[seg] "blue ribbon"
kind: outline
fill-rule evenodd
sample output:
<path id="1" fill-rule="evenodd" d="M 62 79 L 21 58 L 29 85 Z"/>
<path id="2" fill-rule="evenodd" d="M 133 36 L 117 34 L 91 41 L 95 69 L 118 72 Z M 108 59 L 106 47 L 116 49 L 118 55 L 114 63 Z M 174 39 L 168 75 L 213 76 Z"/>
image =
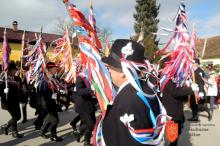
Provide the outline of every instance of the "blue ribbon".
<path id="1" fill-rule="evenodd" d="M 156 126 L 156 119 L 152 109 L 147 99 L 146 97 L 145 99 L 145 96 L 139 92 L 137 92 L 137 94 L 147 107 L 149 108 L 150 112 L 150 116 L 154 129 Z"/>

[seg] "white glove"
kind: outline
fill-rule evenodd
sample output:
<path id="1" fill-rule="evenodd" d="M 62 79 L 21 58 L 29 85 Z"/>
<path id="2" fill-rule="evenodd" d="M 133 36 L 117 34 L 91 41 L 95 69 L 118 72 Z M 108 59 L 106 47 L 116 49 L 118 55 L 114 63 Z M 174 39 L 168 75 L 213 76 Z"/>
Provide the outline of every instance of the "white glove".
<path id="1" fill-rule="evenodd" d="M 204 97 L 204 93 L 203 92 L 199 92 L 199 97 L 202 97 L 200 98 Z"/>
<path id="2" fill-rule="evenodd" d="M 188 80 L 187 79 L 185 83 L 187 87 L 190 87 L 190 81 Z"/>
<path id="3" fill-rule="evenodd" d="M 201 71 L 199 74 L 202 78 L 203 76 L 202 72 Z"/>
<path id="4" fill-rule="evenodd" d="M 52 94 L 52 99 L 57 99 L 57 93 L 53 93 L 55 94 Z"/>
<path id="5" fill-rule="evenodd" d="M 94 91 L 95 90 L 92 84 L 91 89 L 92 90 Z"/>
<path id="6" fill-rule="evenodd" d="M 199 91 L 199 89 L 198 84 L 194 84 L 194 82 L 191 86 L 191 87 L 194 92 Z"/>
<path id="7" fill-rule="evenodd" d="M 9 92 L 9 88 L 5 88 L 4 91 L 5 95 L 6 94 Z"/>

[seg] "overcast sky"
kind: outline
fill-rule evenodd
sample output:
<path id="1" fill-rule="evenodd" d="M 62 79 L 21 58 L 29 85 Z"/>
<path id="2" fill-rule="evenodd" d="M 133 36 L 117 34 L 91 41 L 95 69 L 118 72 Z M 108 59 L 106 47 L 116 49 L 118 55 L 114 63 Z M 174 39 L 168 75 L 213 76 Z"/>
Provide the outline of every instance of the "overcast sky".
<path id="1" fill-rule="evenodd" d="M 32 31 L 39 31 L 41 26 L 43 26 L 43 31 L 46 32 L 52 33 L 56 32 L 55 25 L 59 19 L 67 19 L 68 15 L 65 7 L 62 0 L 0 0 L 0 27 L 11 27 L 12 20 L 17 20 L 19 24 L 19 29 L 24 29 Z M 110 28 L 113 33 L 113 38 L 128 38 L 134 34 L 133 25 L 134 23 L 133 14 L 135 11 L 134 7 L 136 3 L 135 0 L 93 0 L 93 5 L 96 16 L 97 24 L 99 27 L 106 28 Z M 190 26 L 195 23 L 197 31 L 197 35 L 200 37 L 206 37 L 211 36 L 220 35 L 220 0 L 185 0 L 186 4 L 186 9 L 188 20 Z M 175 15 L 181 0 L 158 0 L 157 2 L 161 5 L 160 9 L 159 18 L 160 20 L 159 27 L 163 27 L 172 28 L 174 23 L 170 21 Z M 87 17 L 88 11 L 89 0 L 69 0 L 73 2 Z M 159 36 L 162 43 L 169 37 L 166 36 Z"/>

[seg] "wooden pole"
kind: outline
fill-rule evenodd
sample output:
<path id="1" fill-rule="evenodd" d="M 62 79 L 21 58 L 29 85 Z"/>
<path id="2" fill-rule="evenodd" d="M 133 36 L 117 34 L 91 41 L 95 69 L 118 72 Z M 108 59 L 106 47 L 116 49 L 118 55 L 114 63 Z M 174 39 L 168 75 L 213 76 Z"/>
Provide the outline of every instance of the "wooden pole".
<path id="1" fill-rule="evenodd" d="M 22 43 L 20 57 L 20 77 L 23 78 L 23 53 L 25 45 L 25 29 L 22 36 Z"/>
<path id="2" fill-rule="evenodd" d="M 4 70 L 5 80 L 5 89 L 8 90 L 8 81 L 7 70 Z M 6 38 L 6 29 L 5 27 L 4 34 L 4 39 Z M 6 96 L 6 101 L 8 97 L 8 92 L 9 91 L 5 92 Z M 3 57 L 3 56 L 2 55 L 2 57 Z M 4 41 L 4 40 L 3 40 L 3 41 Z"/>
<path id="3" fill-rule="evenodd" d="M 207 40 L 209 38 L 206 38 L 204 42 L 202 53 L 202 59 L 204 57 L 206 48 Z"/>
<path id="4" fill-rule="evenodd" d="M 194 93 L 195 97 L 195 103 L 198 104 L 198 95 L 195 91 Z M 195 74 L 193 70 L 192 72 L 192 80 L 195 85 Z"/>

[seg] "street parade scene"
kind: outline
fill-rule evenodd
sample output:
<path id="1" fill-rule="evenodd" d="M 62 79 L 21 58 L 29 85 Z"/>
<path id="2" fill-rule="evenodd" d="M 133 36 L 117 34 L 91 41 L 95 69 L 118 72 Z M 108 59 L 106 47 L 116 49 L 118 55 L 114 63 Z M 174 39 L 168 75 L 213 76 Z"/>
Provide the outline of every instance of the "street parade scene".
<path id="1" fill-rule="evenodd" d="M 0 146 L 220 146 L 220 49 L 220 2 L 216 0 L 209 1 L 205 0 L 100 0 L 1 0 L 0 21 L 0 131 Z"/>

